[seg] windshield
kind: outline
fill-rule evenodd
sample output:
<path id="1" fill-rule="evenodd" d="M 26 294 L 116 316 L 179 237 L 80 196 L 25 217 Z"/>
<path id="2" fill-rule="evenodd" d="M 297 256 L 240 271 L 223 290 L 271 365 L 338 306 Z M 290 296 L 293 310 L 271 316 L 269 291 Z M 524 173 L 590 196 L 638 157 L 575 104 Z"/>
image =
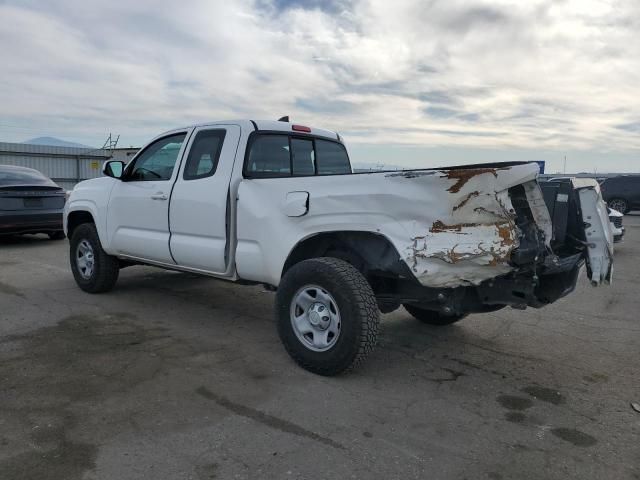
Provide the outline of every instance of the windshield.
<path id="1" fill-rule="evenodd" d="M 52 186 L 56 186 L 55 183 L 36 170 L 21 168 L 4 167 L 0 166 L 0 187 L 8 186 L 21 185 Z"/>

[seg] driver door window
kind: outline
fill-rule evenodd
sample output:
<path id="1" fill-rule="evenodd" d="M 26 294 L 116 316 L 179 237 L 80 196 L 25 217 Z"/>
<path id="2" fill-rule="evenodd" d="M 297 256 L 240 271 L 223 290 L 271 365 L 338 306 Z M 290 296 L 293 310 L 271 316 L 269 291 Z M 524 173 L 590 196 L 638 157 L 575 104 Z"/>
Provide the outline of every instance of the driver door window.
<path id="1" fill-rule="evenodd" d="M 148 147 L 136 158 L 132 167 L 127 176 L 126 180 L 131 181 L 147 181 L 170 180 L 183 142 L 186 136 L 185 132 L 160 139 Z"/>

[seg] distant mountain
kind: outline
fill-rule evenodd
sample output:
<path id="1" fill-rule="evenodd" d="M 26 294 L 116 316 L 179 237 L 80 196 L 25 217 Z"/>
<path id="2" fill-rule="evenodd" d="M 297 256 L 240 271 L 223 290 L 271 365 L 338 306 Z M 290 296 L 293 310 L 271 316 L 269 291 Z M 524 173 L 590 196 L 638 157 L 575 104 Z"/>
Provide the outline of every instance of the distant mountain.
<path id="1" fill-rule="evenodd" d="M 39 137 L 21 142 L 27 144 L 39 145 L 43 145 L 64 147 L 87 148 L 93 148 L 86 145 L 81 144 L 73 142 L 66 141 L 53 137 Z"/>

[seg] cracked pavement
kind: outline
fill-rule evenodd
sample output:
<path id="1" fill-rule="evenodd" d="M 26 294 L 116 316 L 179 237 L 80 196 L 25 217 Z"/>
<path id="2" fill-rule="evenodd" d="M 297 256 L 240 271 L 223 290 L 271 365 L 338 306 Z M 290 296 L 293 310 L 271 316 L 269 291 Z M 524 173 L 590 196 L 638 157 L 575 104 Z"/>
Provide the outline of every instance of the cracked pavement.
<path id="1" fill-rule="evenodd" d="M 640 479 L 640 416 L 629 404 L 640 401 L 640 298 L 637 285 L 640 281 L 640 216 L 625 216 L 626 242 L 616 246 L 614 285 L 593 290 L 583 275 L 574 294 L 543 310 L 510 310 L 471 316 L 454 326 L 439 328 L 422 325 L 401 309 L 383 316 L 378 348 L 362 369 L 337 378 L 321 378 L 299 368 L 288 358 L 278 339 L 272 313 L 273 294 L 258 287 L 246 287 L 186 274 L 139 267 L 125 268 L 113 293 L 89 296 L 77 288 L 68 269 L 67 241 L 50 241 L 44 236 L 0 238 L 0 479 L 197 479 L 310 478 L 565 479 Z"/>

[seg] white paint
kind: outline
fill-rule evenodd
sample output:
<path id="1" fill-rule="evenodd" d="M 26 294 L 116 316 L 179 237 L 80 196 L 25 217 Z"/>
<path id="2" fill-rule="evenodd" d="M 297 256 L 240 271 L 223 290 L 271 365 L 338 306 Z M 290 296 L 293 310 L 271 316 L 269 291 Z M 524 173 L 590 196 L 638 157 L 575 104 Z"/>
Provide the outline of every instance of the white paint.
<path id="1" fill-rule="evenodd" d="M 170 245 L 171 253 L 177 264 L 188 267 L 203 269 L 211 272 L 222 273 L 226 271 L 225 253 L 227 241 L 226 211 L 230 180 L 232 173 L 241 131 L 239 125 L 215 125 L 214 130 L 226 130 L 225 138 L 216 170 L 212 176 L 197 179 L 185 180 L 183 176 L 186 165 L 187 153 L 180 168 L 179 175 L 172 192 L 169 213 L 169 221 L 171 233 Z M 198 127 L 191 135 L 185 152 L 188 152 L 199 132 L 213 129 L 210 127 Z"/>
<path id="2" fill-rule="evenodd" d="M 304 215 L 308 212 L 309 194 L 308 192 L 297 191 L 293 192 L 287 192 L 285 200 L 283 204 L 283 210 L 286 215 L 290 217 L 299 217 Z"/>
<path id="3" fill-rule="evenodd" d="M 609 284 L 612 274 L 613 252 L 613 233 L 609 219 L 606 205 L 602 198 L 599 187 L 596 181 L 586 182 L 575 182 L 574 178 L 574 186 L 579 187 L 579 195 L 583 221 L 585 225 L 585 233 L 588 250 L 588 261 L 591 272 L 590 277 L 593 286 L 597 286 L 604 282 Z"/>
<path id="4" fill-rule="evenodd" d="M 446 191 L 456 184 L 456 180 L 448 178 L 446 171 L 429 171 L 266 179 L 243 180 L 240 184 L 238 194 L 236 267 L 240 277 L 278 285 L 285 260 L 299 241 L 319 233 L 337 231 L 365 231 L 383 235 L 390 241 L 421 283 L 428 286 L 454 286 L 478 282 L 512 270 L 505 258 L 492 265 L 496 257 L 504 257 L 517 246 L 515 225 L 509 227 L 510 236 L 515 242 L 512 246 L 502 245 L 498 234 L 499 226 L 511 224 L 511 207 L 506 190 L 512 186 L 535 179 L 537 172 L 536 164 L 514 166 L 473 177 L 456 193 Z M 291 218 L 284 214 L 280 206 L 289 191 L 300 190 L 309 191 L 309 212 L 301 217 Z M 437 220 L 446 225 L 469 223 L 481 226 L 468 228 L 458 234 L 429 232 Z M 446 260 L 453 248 L 455 254 L 466 258 L 454 264 Z M 416 250 L 422 250 L 426 243 L 424 254 L 416 255 Z M 462 207 L 453 209 L 466 200 Z"/>
<path id="5" fill-rule="evenodd" d="M 172 134 L 185 133 L 185 138 L 178 153 L 176 162 L 169 180 L 129 181 L 115 180 L 111 190 L 106 211 L 107 220 L 106 237 L 101 239 L 108 253 L 146 258 L 154 261 L 174 264 L 169 247 L 169 200 L 173 186 L 176 181 L 185 149 L 186 143 L 192 128 L 184 128 L 170 131 L 158 136 L 140 151 L 128 165 L 127 170 L 131 167 L 140 154 L 158 139 Z M 70 198 L 73 202 L 74 193 Z"/>
<path id="6" fill-rule="evenodd" d="M 523 185 L 532 215 L 537 225 L 544 233 L 546 246 L 550 248 L 550 243 L 553 236 L 553 227 L 549 211 L 544 200 L 542 192 L 536 181 L 530 181 Z"/>
<path id="7" fill-rule="evenodd" d="M 538 167 L 535 163 L 495 168 L 484 167 L 474 171 L 440 170 L 281 178 L 243 179 L 242 169 L 248 137 L 255 127 L 249 120 L 239 120 L 198 125 L 186 131 L 211 127 L 229 129 L 216 175 L 199 183 L 183 181 L 181 162 L 189 146 L 184 145 L 172 178 L 168 183 L 150 182 L 137 186 L 107 177 L 82 183 L 73 190 L 65 212 L 85 209 L 93 214 L 106 252 L 171 268 L 179 268 L 231 279 L 239 278 L 278 285 L 285 261 L 299 242 L 320 233 L 343 231 L 369 232 L 386 237 L 421 284 L 432 287 L 452 287 L 479 283 L 512 270 L 509 261 L 510 254 L 518 245 L 519 232 L 514 222 L 515 214 L 508 193 L 508 188 L 523 184 L 536 222 L 550 240 L 551 222 L 536 179 Z M 292 124 L 284 122 L 258 122 L 260 127 L 288 131 Z M 600 197 L 585 193 L 583 202 L 596 208 Z M 148 200 L 158 191 L 171 195 L 169 202 Z M 338 138 L 334 132 L 312 129 L 315 135 Z M 170 228 L 171 248 L 178 261 L 177 266 L 169 256 Z M 226 218 L 227 192 L 230 211 L 228 222 Z M 586 191 L 594 191 L 593 186 L 585 186 Z M 605 237 L 600 245 L 608 245 Z"/>

